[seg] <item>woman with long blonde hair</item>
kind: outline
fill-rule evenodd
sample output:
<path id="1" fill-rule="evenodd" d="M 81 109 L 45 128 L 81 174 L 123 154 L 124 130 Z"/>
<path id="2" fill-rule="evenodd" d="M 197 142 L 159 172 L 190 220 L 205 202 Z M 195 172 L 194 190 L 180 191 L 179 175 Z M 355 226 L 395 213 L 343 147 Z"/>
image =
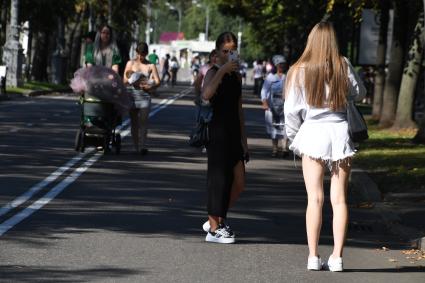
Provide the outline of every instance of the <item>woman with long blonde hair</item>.
<path id="1" fill-rule="evenodd" d="M 361 99 L 365 94 L 365 88 L 348 60 L 340 54 L 334 29 L 330 22 L 320 22 L 314 26 L 308 37 L 306 48 L 300 58 L 289 70 L 285 92 L 285 104 L 284 108 L 286 132 L 290 143 L 289 149 L 302 158 L 302 168 L 308 199 L 306 214 L 306 223 L 309 254 L 307 266 L 308 270 L 322 270 L 323 264 L 318 252 L 318 248 L 322 219 L 322 209 L 324 197 L 323 183 L 326 167 L 330 170 L 331 178 L 330 195 L 333 212 L 333 226 L 334 246 L 333 251 L 328 260 L 328 266 L 330 271 L 343 271 L 342 256 L 348 220 L 348 211 L 346 197 L 349 176 L 351 168 L 351 159 L 355 152 L 354 146 L 349 136 L 346 109 L 346 100 Z"/>

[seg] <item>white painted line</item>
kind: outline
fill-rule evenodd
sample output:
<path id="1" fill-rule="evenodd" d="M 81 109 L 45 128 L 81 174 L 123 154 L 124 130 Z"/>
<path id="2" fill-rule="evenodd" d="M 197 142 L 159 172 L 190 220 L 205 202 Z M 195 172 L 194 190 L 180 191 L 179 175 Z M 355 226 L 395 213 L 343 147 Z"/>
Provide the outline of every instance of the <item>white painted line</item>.
<path id="1" fill-rule="evenodd" d="M 65 164 L 52 173 L 47 177 L 43 180 L 32 187 L 27 191 L 12 201 L 3 206 L 0 210 L 0 216 L 1 216 L 7 213 L 11 210 L 19 206 L 30 199 L 32 196 L 48 185 L 54 181 L 73 166 L 80 160 L 93 150 L 81 153 L 74 157 Z"/>
<path id="2" fill-rule="evenodd" d="M 0 236 L 1 236 L 16 225 L 50 202 L 52 200 L 67 187 L 71 184 L 83 173 L 89 168 L 102 156 L 102 152 L 98 152 L 88 160 L 81 166 L 77 168 L 67 177 L 54 187 L 42 197 L 20 212 L 12 216 L 1 224 L 0 225 Z M 0 209 L 0 212 L 5 211 L 0 216 L 3 215 L 12 209 L 17 207 L 29 199 L 37 192 L 50 183 L 55 180 L 70 168 L 77 162 L 90 152 L 94 151 L 94 149 L 84 153 L 81 153 L 69 161 L 63 166 L 57 170 L 44 180 L 33 187 L 28 191 L 7 205 Z M 158 112 L 165 108 L 179 98 L 190 92 L 190 89 L 189 89 L 162 101 L 149 116 L 150 118 Z M 120 131 L 129 124 L 129 119 L 126 119 L 119 128 Z M 122 137 L 127 136 L 130 132 L 128 128 L 121 132 Z"/>
<path id="3" fill-rule="evenodd" d="M 72 173 L 62 181 L 50 190 L 49 192 L 29 206 L 12 217 L 5 221 L 0 225 L 0 236 L 1 236 L 16 225 L 50 202 L 53 199 L 67 187 L 71 184 L 83 173 L 92 165 L 102 156 L 102 152 L 98 152 L 81 166 L 74 170 L 74 172 Z"/>

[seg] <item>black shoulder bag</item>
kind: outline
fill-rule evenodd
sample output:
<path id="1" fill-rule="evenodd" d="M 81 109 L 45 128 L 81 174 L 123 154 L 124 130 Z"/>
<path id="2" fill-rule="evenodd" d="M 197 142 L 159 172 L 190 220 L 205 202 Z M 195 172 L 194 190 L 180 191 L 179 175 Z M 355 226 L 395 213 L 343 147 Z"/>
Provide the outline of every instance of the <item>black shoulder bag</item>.
<path id="1" fill-rule="evenodd" d="M 209 142 L 209 128 L 208 130 L 209 122 L 211 121 L 213 113 L 212 108 L 210 104 L 203 104 L 202 101 L 198 107 L 197 122 L 195 127 L 192 131 L 190 135 L 189 141 L 189 145 L 195 147 L 200 147 L 207 146 Z"/>
<path id="2" fill-rule="evenodd" d="M 353 100 L 348 100 L 347 103 L 347 116 L 349 136 L 353 142 L 360 142 L 365 140 L 368 139 L 368 131 L 366 123 L 360 111 L 355 104 Z"/>

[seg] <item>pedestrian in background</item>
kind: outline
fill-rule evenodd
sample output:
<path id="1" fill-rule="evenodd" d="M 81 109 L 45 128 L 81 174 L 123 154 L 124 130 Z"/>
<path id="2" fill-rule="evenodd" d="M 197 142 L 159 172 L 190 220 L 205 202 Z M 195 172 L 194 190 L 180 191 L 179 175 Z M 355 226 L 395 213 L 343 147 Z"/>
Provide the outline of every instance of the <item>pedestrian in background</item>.
<path id="1" fill-rule="evenodd" d="M 180 67 L 179 63 L 178 62 L 176 57 L 174 56 L 173 56 L 170 61 L 171 79 L 171 83 L 173 88 L 176 85 L 177 81 L 177 74 Z"/>
<path id="2" fill-rule="evenodd" d="M 263 81 L 264 75 L 264 71 L 263 64 L 261 60 L 257 60 L 255 66 L 254 64 L 253 72 L 254 88 L 253 90 L 255 95 L 259 97 L 261 96 L 261 92 Z"/>
<path id="3" fill-rule="evenodd" d="M 248 65 L 245 61 L 242 60 L 240 63 L 240 67 L 239 71 L 241 75 L 243 83 L 243 85 L 246 85 L 246 80 Z"/>
<path id="4" fill-rule="evenodd" d="M 146 144 L 148 129 L 148 121 L 150 109 L 150 94 L 160 85 L 160 81 L 157 69 L 155 64 L 151 64 L 147 59 L 148 49 L 148 45 L 144 42 L 140 42 L 136 49 L 137 59 L 128 61 L 125 68 L 123 81 L 127 84 L 131 84 L 137 90 L 143 91 L 143 97 L 136 97 L 147 102 L 140 108 L 135 107 L 130 110 L 131 128 L 131 133 L 136 152 L 142 155 L 146 155 L 148 151 Z"/>
<path id="5" fill-rule="evenodd" d="M 163 61 L 162 66 L 162 73 L 161 82 L 165 83 L 165 84 L 167 87 L 170 80 L 171 76 L 169 70 L 170 64 L 169 59 L 170 61 L 170 55 L 168 54 L 166 54 L 166 56 Z M 167 80 L 165 80 L 165 77 L 167 77 Z"/>
<path id="6" fill-rule="evenodd" d="M 148 59 L 151 64 L 158 65 L 159 63 L 159 58 L 157 54 L 156 55 L 156 50 L 155 48 L 151 54 L 149 54 Z"/>
<path id="7" fill-rule="evenodd" d="M 284 73 L 284 65 L 285 61 L 284 57 L 280 55 L 273 56 L 273 66 L 271 71 L 267 76 L 262 87 L 261 94 L 262 107 L 265 111 L 265 118 L 266 132 L 270 135 L 272 142 L 272 157 L 277 157 L 279 153 L 283 157 L 288 156 L 287 147 L 287 139 L 284 124 L 284 100 L 282 94 L 284 90 L 286 76 Z"/>
<path id="8" fill-rule="evenodd" d="M 235 235 L 226 220 L 228 209 L 235 203 L 245 186 L 245 173 L 244 160 L 248 162 L 248 149 L 244 126 L 244 119 L 242 107 L 242 87 L 238 61 L 229 60 L 229 54 L 237 51 L 237 40 L 234 34 L 230 32 L 224 32 L 218 36 L 216 41 L 217 59 L 217 64 L 209 69 L 205 77 L 202 93 L 202 98 L 210 102 L 213 112 L 212 119 L 209 123 L 210 140 L 207 149 L 208 162 L 207 185 L 208 196 L 207 207 L 209 221 L 204 223 L 203 228 L 207 233 L 205 240 L 209 242 L 224 243 L 235 243 Z"/>
<path id="9" fill-rule="evenodd" d="M 115 35 L 111 27 L 105 24 L 100 27 L 98 32 L 96 33 L 95 40 L 93 45 L 88 45 L 86 50 L 85 57 L 85 61 L 87 66 L 89 67 L 93 65 L 102 66 L 108 67 L 113 69 L 117 74 L 119 71 L 119 65 L 122 61 L 119 50 L 116 43 L 115 39 Z"/>
<path id="10" fill-rule="evenodd" d="M 328 260 L 327 264 L 330 271 L 343 271 L 343 264 L 342 257 L 348 220 L 348 211 L 346 198 L 348 181 L 351 168 L 351 159 L 355 152 L 354 146 L 349 136 L 346 109 L 346 103 L 348 99 L 361 99 L 365 94 L 365 89 L 361 81 L 348 60 L 340 54 L 334 29 L 330 22 L 320 22 L 314 26 L 308 37 L 306 48 L 300 58 L 289 70 L 285 94 L 286 98 L 284 107 L 286 132 L 291 143 L 289 149 L 302 158 L 302 167 L 308 198 L 308 202 L 306 214 L 306 223 L 309 254 L 307 266 L 307 270 L 318 270 L 322 269 L 323 264 L 318 252 L 318 248 L 322 219 L 322 209 L 324 198 L 323 181 L 326 168 L 330 170 L 331 180 L 330 195 L 333 212 L 333 234 L 334 244 L 333 251 Z"/>
<path id="11" fill-rule="evenodd" d="M 199 72 L 196 78 L 194 83 L 195 95 L 195 104 L 200 104 L 200 97 L 202 88 L 204 81 L 205 76 L 209 69 L 215 65 L 217 61 L 217 53 L 215 49 L 213 49 L 209 54 L 207 63 L 201 67 Z"/>

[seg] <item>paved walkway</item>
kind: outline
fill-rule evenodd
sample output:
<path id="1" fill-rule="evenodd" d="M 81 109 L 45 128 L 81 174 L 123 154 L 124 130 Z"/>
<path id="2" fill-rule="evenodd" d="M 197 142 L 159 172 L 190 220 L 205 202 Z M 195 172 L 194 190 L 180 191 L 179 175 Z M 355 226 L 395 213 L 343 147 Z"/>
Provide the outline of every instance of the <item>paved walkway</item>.
<path id="1" fill-rule="evenodd" d="M 105 282 L 425 282 L 424 269 L 410 263 L 400 251 L 406 247 L 398 239 L 388 234 L 377 216 L 367 209 L 356 208 L 356 196 L 352 195 L 350 228 L 344 257 L 346 272 L 338 274 L 327 272 L 306 272 L 307 249 L 305 231 L 305 214 L 306 199 L 300 166 L 294 167 L 294 159 L 271 159 L 270 154 L 270 142 L 264 134 L 263 113 L 256 98 L 245 92 L 245 114 L 252 160 L 247 167 L 247 187 L 240 200 L 229 215 L 230 222 L 237 234 L 238 243 L 234 245 L 206 244 L 201 226 L 205 219 L 205 190 L 206 156 L 198 150 L 187 146 L 187 137 L 193 122 L 194 113 L 191 95 L 184 96 L 151 118 L 150 153 L 145 157 L 134 155 L 129 137 L 124 140 L 122 155 L 103 156 L 53 201 L 1 237 L 0 276 L 2 282 L 74 282 L 78 281 Z M 326 198 L 320 253 L 325 258 L 330 254 L 332 242 L 329 202 Z M 55 151 L 61 150 L 68 155 L 72 142 L 66 143 L 71 133 L 66 132 L 62 138 L 60 125 L 49 124 L 56 139 L 46 139 L 46 146 L 56 144 Z M 43 106 L 47 114 L 49 109 L 64 113 L 64 122 L 78 121 L 78 114 L 74 109 L 73 102 L 57 104 L 53 101 Z M 155 104 L 186 87 L 161 90 L 159 98 L 154 99 Z M 20 105 L 22 111 L 50 98 L 29 98 L 32 103 Z M 38 167 L 49 164 L 47 148 L 42 148 L 47 161 L 38 156 Z M 37 178 L 28 172 L 15 177 L 28 182 Z M 1 199 L 14 192 L 2 182 L 2 192 L 7 192 Z M 29 141 L 19 143 L 21 150 L 32 147 Z M 1 154 L 12 151 L 11 146 L 2 148 Z M 15 133 L 17 141 L 23 132 L 19 130 Z M 23 168 L 10 162 L 9 167 Z M 31 148 L 35 153 L 40 154 L 38 148 Z M 15 182 L 16 189 L 20 189 L 20 182 Z"/>

